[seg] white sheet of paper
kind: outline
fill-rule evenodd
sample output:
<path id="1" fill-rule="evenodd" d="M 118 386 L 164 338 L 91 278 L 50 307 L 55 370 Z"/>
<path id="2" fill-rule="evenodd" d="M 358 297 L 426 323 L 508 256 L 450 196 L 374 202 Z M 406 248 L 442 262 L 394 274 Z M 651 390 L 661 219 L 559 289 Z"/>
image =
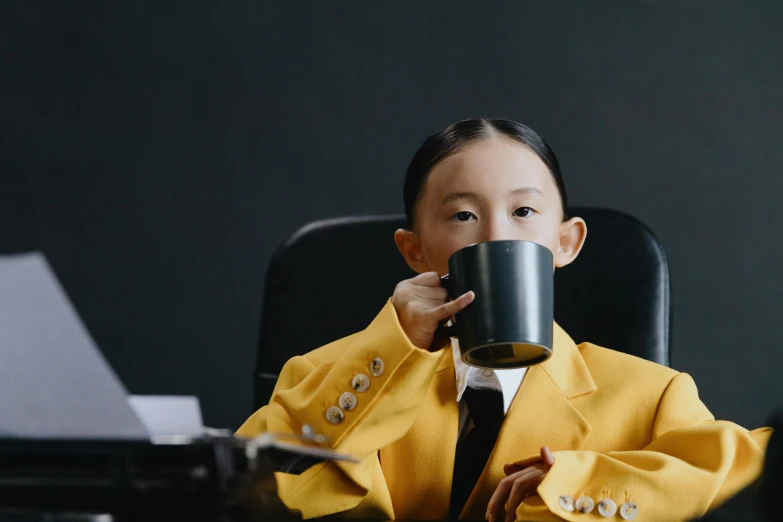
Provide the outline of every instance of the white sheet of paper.
<path id="1" fill-rule="evenodd" d="M 60 284 L 41 253 L 0 256 L 0 437 L 123 439 L 149 439 L 144 426 L 127 403 L 127 391 L 92 339 Z"/>
<path id="2" fill-rule="evenodd" d="M 128 402 L 142 422 L 152 437 L 179 435 L 195 437 L 201 436 L 203 432 L 203 422 L 198 398 L 193 396 L 181 396 L 133 395 L 128 397 Z"/>

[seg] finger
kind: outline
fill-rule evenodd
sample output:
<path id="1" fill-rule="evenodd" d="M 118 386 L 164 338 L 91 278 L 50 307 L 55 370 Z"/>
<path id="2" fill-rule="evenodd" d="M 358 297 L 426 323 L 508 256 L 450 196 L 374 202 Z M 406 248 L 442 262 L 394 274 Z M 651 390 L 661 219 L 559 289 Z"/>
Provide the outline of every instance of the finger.
<path id="1" fill-rule="evenodd" d="M 416 296 L 408 291 L 404 292 L 406 293 L 398 294 L 396 298 L 396 302 L 395 306 L 403 312 L 408 312 L 414 314 L 423 316 L 432 315 L 434 310 L 445 304 L 443 300 L 434 299 L 430 299 L 423 297 Z"/>
<path id="2" fill-rule="evenodd" d="M 511 474 L 521 470 L 525 467 L 510 463 L 504 465 L 504 474 L 507 476 Z"/>
<path id="3" fill-rule="evenodd" d="M 510 491 L 506 512 L 506 522 L 514 522 L 516 519 L 516 512 L 519 506 L 529 495 L 533 493 L 542 480 L 545 474 L 540 470 L 536 473 L 531 473 L 516 480 Z"/>
<path id="4" fill-rule="evenodd" d="M 472 303 L 475 298 L 475 294 L 473 291 L 469 291 L 454 300 L 447 302 L 431 311 L 432 315 L 439 322 L 447 319 L 453 316 L 471 303 Z"/>
<path id="5" fill-rule="evenodd" d="M 502 521 L 505 516 L 505 505 L 510 491 L 513 485 L 515 480 L 525 477 L 533 472 L 534 468 L 527 468 L 506 477 L 500 481 L 489 502 L 487 508 L 487 515 L 491 521 Z"/>
<path id="6" fill-rule="evenodd" d="M 524 480 L 520 481 L 515 481 L 510 491 L 506 507 L 506 515 L 505 522 L 514 522 L 517 516 L 515 516 L 517 508 L 527 495 L 527 491 Z"/>
<path id="7" fill-rule="evenodd" d="M 435 287 L 441 287 L 441 280 L 440 275 L 436 272 L 432 271 L 422 273 L 406 281 L 414 285 L 420 286 Z"/>
<path id="8" fill-rule="evenodd" d="M 504 519 L 505 514 L 505 510 L 504 506 L 510 490 L 513 485 L 513 482 L 507 482 L 508 476 L 506 479 L 502 479 L 495 490 L 487 506 L 486 518 L 491 522 L 498 522 Z"/>
<path id="9" fill-rule="evenodd" d="M 518 507 L 529 494 L 528 487 L 529 482 L 519 478 L 513 485 L 510 491 L 508 500 L 505 507 L 505 522 L 514 522 L 516 519 L 516 512 Z"/>
<path id="10" fill-rule="evenodd" d="M 437 320 L 434 310 L 438 309 L 444 302 L 430 299 L 424 299 L 420 298 L 417 300 L 411 300 L 406 303 L 405 310 L 408 314 L 419 316 L 426 319 L 431 325 L 434 331 L 438 324 L 442 323 L 445 320 Z"/>
<path id="11" fill-rule="evenodd" d="M 532 467 L 535 467 L 544 470 L 545 466 L 542 461 L 536 460 L 528 463 L 524 465 L 513 463 L 509 463 L 504 465 L 504 473 L 507 475 Z"/>
<path id="12" fill-rule="evenodd" d="M 510 491 L 515 479 L 519 477 L 526 470 L 523 470 L 500 480 L 487 506 L 487 519 L 491 521 L 501 521 L 505 515 L 504 507 Z"/>
<path id="13" fill-rule="evenodd" d="M 553 454 L 547 445 L 541 448 L 541 458 L 545 466 L 545 471 L 547 471 L 551 468 L 555 461 Z"/>
<path id="14" fill-rule="evenodd" d="M 448 300 L 448 293 L 446 289 L 438 287 L 433 287 L 414 285 L 410 285 L 408 291 L 413 295 L 420 298 L 435 300 L 439 301 L 439 306 Z"/>

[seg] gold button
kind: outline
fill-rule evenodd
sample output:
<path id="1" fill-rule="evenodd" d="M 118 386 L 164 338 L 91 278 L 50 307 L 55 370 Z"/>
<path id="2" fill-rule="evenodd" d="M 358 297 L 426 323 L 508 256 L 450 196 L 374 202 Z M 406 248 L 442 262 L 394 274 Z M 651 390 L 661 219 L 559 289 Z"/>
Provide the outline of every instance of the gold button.
<path id="1" fill-rule="evenodd" d="M 582 496 L 576 500 L 575 505 L 576 510 L 581 513 L 586 514 L 591 513 L 593 510 L 595 505 L 594 501 L 591 497 L 587 496 Z"/>
<path id="2" fill-rule="evenodd" d="M 384 361 L 380 358 L 374 358 L 370 364 L 370 371 L 373 376 L 378 377 L 383 374 L 384 370 Z"/>
<path id="3" fill-rule="evenodd" d="M 326 417 L 328 421 L 332 424 L 338 424 L 343 421 L 344 417 L 344 412 L 340 408 L 335 406 L 330 406 L 326 411 Z"/>
<path id="4" fill-rule="evenodd" d="M 339 399 L 339 405 L 343 410 L 348 411 L 352 410 L 356 407 L 357 403 L 357 399 L 355 395 L 349 392 L 344 392 Z"/>
<path id="5" fill-rule="evenodd" d="M 625 502 L 620 508 L 620 514 L 623 519 L 630 521 L 635 519 L 638 513 L 638 509 L 637 505 L 633 502 Z"/>
<path id="6" fill-rule="evenodd" d="M 360 392 L 364 392 L 369 388 L 370 384 L 370 380 L 368 376 L 362 373 L 355 375 L 352 381 L 352 387 L 355 391 Z"/>
<path id="7" fill-rule="evenodd" d="M 617 504 L 611 499 L 607 498 L 602 500 L 598 504 L 598 512 L 604 517 L 610 517 L 614 516 L 617 510 Z"/>
<path id="8" fill-rule="evenodd" d="M 564 495 L 559 496 L 559 505 L 564 511 L 569 512 L 574 512 L 574 502 L 573 498 L 569 495 Z"/>

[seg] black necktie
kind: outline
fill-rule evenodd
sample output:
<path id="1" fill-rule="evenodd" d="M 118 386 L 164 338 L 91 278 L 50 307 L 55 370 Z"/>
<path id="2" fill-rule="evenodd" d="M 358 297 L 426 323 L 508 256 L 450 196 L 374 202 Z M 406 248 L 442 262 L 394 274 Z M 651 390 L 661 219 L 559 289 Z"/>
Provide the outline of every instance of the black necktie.
<path id="1" fill-rule="evenodd" d="M 467 387 L 463 395 L 474 425 L 467 434 L 458 444 L 456 451 L 450 506 L 450 519 L 456 520 L 482 472 L 495 443 L 504 417 L 502 392 L 492 390 L 477 390 Z"/>

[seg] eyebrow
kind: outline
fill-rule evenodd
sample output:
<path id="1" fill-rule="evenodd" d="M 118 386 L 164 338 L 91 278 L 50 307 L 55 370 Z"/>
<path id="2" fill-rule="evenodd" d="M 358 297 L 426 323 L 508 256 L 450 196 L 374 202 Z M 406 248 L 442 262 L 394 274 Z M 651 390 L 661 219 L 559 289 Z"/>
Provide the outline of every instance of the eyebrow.
<path id="1" fill-rule="evenodd" d="M 442 199 L 441 204 L 445 204 L 454 201 L 464 199 L 477 199 L 480 197 L 474 192 L 455 192 L 447 195 Z M 532 194 L 543 195 L 542 191 L 534 187 L 520 187 L 509 192 L 509 196 Z"/>

